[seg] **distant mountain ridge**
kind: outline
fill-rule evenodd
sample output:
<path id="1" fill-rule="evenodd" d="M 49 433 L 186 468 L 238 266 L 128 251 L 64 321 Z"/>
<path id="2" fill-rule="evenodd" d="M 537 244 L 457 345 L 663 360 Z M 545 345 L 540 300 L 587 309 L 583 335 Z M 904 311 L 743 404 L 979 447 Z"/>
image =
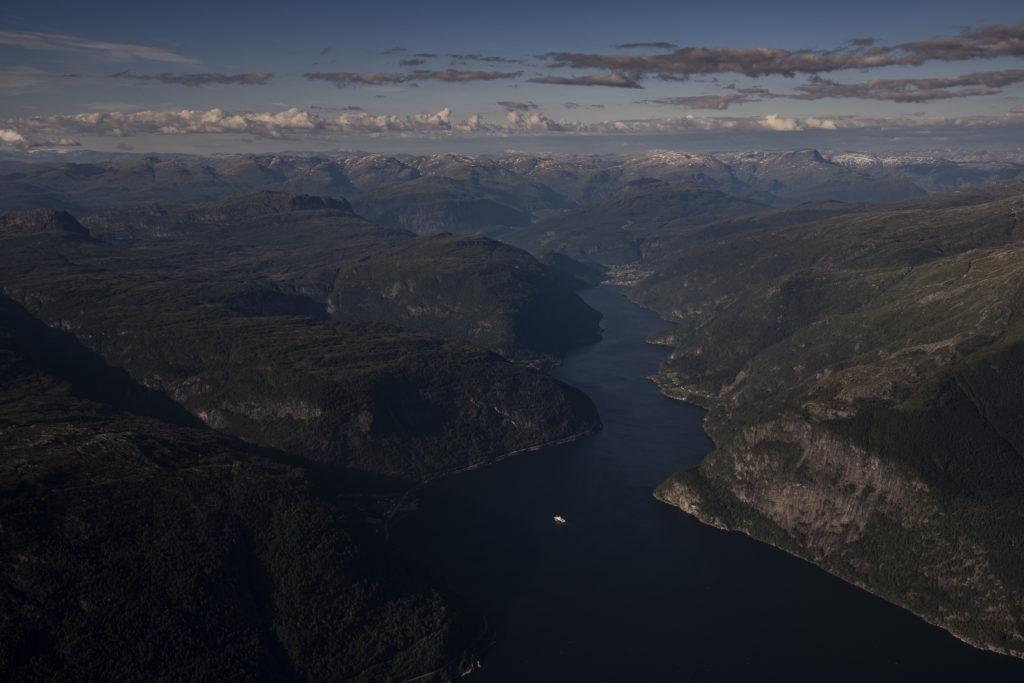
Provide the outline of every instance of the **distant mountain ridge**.
<path id="1" fill-rule="evenodd" d="M 701 184 L 685 180 L 670 182 L 648 179 L 631 182 L 626 188 L 606 199 L 543 219 L 526 228 L 502 230 L 497 235 L 533 252 L 554 251 L 579 260 L 609 265 L 661 261 L 676 251 L 660 248 L 658 235 L 669 234 L 677 236 L 688 229 L 718 220 L 755 213 L 769 207 L 762 203 L 729 195 Z"/>
<path id="2" fill-rule="evenodd" d="M 182 157 L 142 157 L 113 162 L 30 165 L 0 175 L 0 210 L 63 208 L 78 214 L 112 206 L 158 201 L 206 202 L 253 189 L 324 196 L 344 196 L 369 218 L 420 232 L 484 230 L 488 225 L 509 226 L 610 197 L 635 181 L 652 178 L 667 182 L 692 181 L 730 194 L 778 206 L 810 201 L 894 201 L 933 191 L 1020 177 L 1024 171 L 1024 161 L 956 159 L 938 157 L 873 155 L 841 153 L 826 155 L 812 149 L 792 152 L 693 154 L 674 152 L 649 152 L 628 156 L 487 156 L 444 154 L 400 158 L 379 154 L 324 156 L 257 155 L 210 158 Z M 434 205 L 424 214 L 423 205 Z"/>

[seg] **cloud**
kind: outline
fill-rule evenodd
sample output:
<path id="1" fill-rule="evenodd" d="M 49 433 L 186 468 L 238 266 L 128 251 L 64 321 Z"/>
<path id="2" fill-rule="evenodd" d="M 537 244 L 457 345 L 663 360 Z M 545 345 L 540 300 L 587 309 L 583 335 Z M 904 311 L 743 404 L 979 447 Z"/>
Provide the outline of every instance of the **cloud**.
<path id="1" fill-rule="evenodd" d="M 578 122 L 559 121 L 557 122 L 538 112 L 509 111 L 506 115 L 506 119 L 511 127 L 520 131 L 541 132 L 569 132 L 585 130 L 585 124 Z"/>
<path id="2" fill-rule="evenodd" d="M 951 77 L 887 79 L 874 79 L 860 83 L 842 83 L 816 76 L 812 77 L 810 84 L 798 86 L 793 94 L 774 93 L 762 88 L 737 89 L 733 84 L 726 87 L 734 92 L 728 94 L 676 97 L 642 100 L 642 104 L 658 104 L 687 107 L 693 109 L 726 110 L 732 105 L 778 98 L 801 100 L 816 100 L 830 98 L 849 98 L 892 101 L 903 103 L 915 103 L 935 100 L 1000 94 L 999 88 L 1024 82 L 1024 69 L 1012 69 L 1000 71 L 975 73 Z"/>
<path id="3" fill-rule="evenodd" d="M 498 101 L 496 104 L 505 108 L 510 111 L 525 111 L 536 110 L 539 106 L 532 102 Z"/>
<path id="4" fill-rule="evenodd" d="M 453 125 L 453 130 L 457 132 L 464 133 L 478 134 L 495 132 L 503 129 L 485 122 L 480 114 L 473 114 L 464 121 Z"/>
<path id="5" fill-rule="evenodd" d="M 193 87 L 216 84 L 264 85 L 274 76 L 268 73 L 249 73 L 229 75 L 218 73 L 172 74 L 167 72 L 155 75 L 132 74 L 128 70 L 108 75 L 109 78 L 129 79 L 147 81 L 156 81 L 167 84 L 175 84 Z"/>
<path id="6" fill-rule="evenodd" d="M 727 110 L 731 104 L 740 104 L 759 100 L 759 98 L 743 93 L 730 93 L 732 94 L 674 97 L 668 98 L 644 100 L 640 103 L 661 104 L 684 107 L 692 109 L 719 110 Z"/>
<path id="7" fill-rule="evenodd" d="M 796 132 L 812 130 L 835 131 L 840 129 L 842 120 L 810 118 L 786 118 L 774 113 L 761 117 L 701 117 L 689 116 L 638 120 L 610 121 L 582 126 L 576 130 L 590 134 L 666 134 L 696 132 L 718 132 L 729 133 L 752 132 Z"/>
<path id="8" fill-rule="evenodd" d="M 16 130 L 12 129 L 0 128 L 0 146 L 22 150 L 39 147 L 73 147 L 80 146 L 80 143 L 75 140 L 70 138 L 52 137 L 27 137 Z"/>
<path id="9" fill-rule="evenodd" d="M 613 46 L 618 49 L 650 48 L 661 49 L 676 49 L 678 46 L 672 43 L 664 42 L 638 42 L 634 43 L 626 43 Z"/>
<path id="10" fill-rule="evenodd" d="M 450 117 L 452 113 L 451 109 L 447 107 L 434 114 L 420 113 L 414 115 L 409 119 L 412 127 L 418 130 L 446 130 L 450 128 Z"/>
<path id="11" fill-rule="evenodd" d="M 1024 55 L 1024 21 L 1013 25 L 993 24 L 974 29 L 964 28 L 958 37 L 943 37 L 901 44 L 893 51 L 906 53 L 909 64 L 920 64 L 928 60 L 957 61 L 972 59 Z"/>
<path id="12" fill-rule="evenodd" d="M 1024 129 L 1024 107 L 1000 116 L 976 117 L 829 118 L 807 117 L 787 117 L 774 113 L 759 117 L 699 116 L 691 115 L 650 119 L 583 122 L 576 120 L 553 120 L 540 111 L 510 110 L 502 123 L 491 123 L 476 113 L 457 123 L 450 107 L 433 113 L 421 113 L 410 116 L 348 112 L 328 116 L 292 108 L 277 112 L 231 112 L 220 109 L 124 113 L 114 111 L 72 115 L 23 118 L 0 122 L 0 145 L 23 149 L 35 146 L 75 146 L 77 136 L 101 136 L 125 139 L 138 135 L 230 134 L 267 139 L 329 139 L 336 135 L 414 137 L 435 137 L 455 134 L 482 137 L 549 136 L 595 136 L 759 133 L 782 136 L 811 130 L 832 133 L 853 132 L 859 134 L 912 135 L 945 133 L 967 135 L 973 130 L 988 135 L 998 130 L 1011 131 L 1014 136 Z"/>
<path id="13" fill-rule="evenodd" d="M 148 111 L 132 113 L 100 112 L 26 118 L 16 120 L 16 127 L 22 130 L 30 129 L 51 134 L 93 135 L 111 137 L 128 137 L 144 134 L 179 135 L 196 134 L 245 134 L 263 138 L 279 138 L 305 134 L 338 133 L 356 133 L 373 134 L 389 132 L 413 132 L 424 133 L 450 130 L 452 109 L 446 108 L 434 114 L 422 113 L 404 117 L 391 114 L 372 114 L 364 112 L 346 112 L 334 117 L 325 117 L 295 108 L 274 113 L 230 112 L 216 108 L 209 110 Z"/>
<path id="14" fill-rule="evenodd" d="M 529 82 L 560 85 L 601 86 L 629 88 L 640 88 L 641 86 L 634 80 L 620 73 L 613 73 L 574 77 L 563 77 L 553 76 L 530 78 Z"/>
<path id="15" fill-rule="evenodd" d="M 446 56 L 457 62 L 468 62 L 472 61 L 488 63 L 498 63 L 521 64 L 526 62 L 522 59 L 515 59 L 496 56 L 485 56 L 477 54 L 447 54 Z"/>
<path id="16" fill-rule="evenodd" d="M 448 69 L 443 71 L 416 70 L 408 74 L 382 73 L 353 73 L 349 72 L 307 73 L 303 74 L 303 78 L 310 80 L 325 80 L 333 83 L 340 88 L 352 85 L 382 85 L 408 83 L 427 80 L 439 80 L 449 82 L 462 82 L 517 78 L 522 72 L 508 72 Z"/>
<path id="17" fill-rule="evenodd" d="M 11 145 L 20 144 L 25 142 L 25 138 L 21 134 L 14 130 L 10 129 L 0 129 L 0 142 Z"/>
<path id="18" fill-rule="evenodd" d="M 780 117 L 778 114 L 770 114 L 761 119 L 762 125 L 769 130 L 778 131 L 786 131 L 788 132 L 800 130 L 802 129 L 801 123 L 796 119 Z M 834 131 L 834 122 L 831 127 Z"/>
<path id="19" fill-rule="evenodd" d="M 57 34 L 23 31 L 0 31 L 0 44 L 20 47 L 34 50 L 64 52 L 81 52 L 99 54 L 105 57 L 122 61 L 145 60 L 175 63 L 196 63 L 196 60 L 154 47 L 131 44 L 94 41 L 66 34 Z"/>
<path id="20" fill-rule="evenodd" d="M 318 105 L 310 105 L 309 110 L 320 111 L 352 112 L 359 111 L 364 111 L 363 107 L 355 105 L 351 105 L 336 107 L 326 107 Z"/>
<path id="21" fill-rule="evenodd" d="M 411 58 L 409 59 L 404 59 L 400 60 L 399 65 L 402 66 L 417 66 L 425 64 L 427 60 L 420 58 Z"/>
<path id="22" fill-rule="evenodd" d="M 435 71 L 417 70 L 406 76 L 406 81 L 431 80 L 439 80 L 449 82 L 463 82 L 485 80 L 512 79 L 519 77 L 522 73 L 521 71 L 513 72 L 484 71 L 474 70 L 457 70 L 450 69 L 442 71 Z"/>
<path id="23" fill-rule="evenodd" d="M 392 55 L 401 54 L 407 52 L 407 49 L 402 47 L 393 47 L 388 49 L 381 52 L 380 55 Z"/>
<path id="24" fill-rule="evenodd" d="M 873 79 L 863 83 L 845 84 L 817 77 L 810 84 L 798 87 L 799 94 L 789 96 L 795 99 L 814 100 L 826 98 L 851 98 L 894 101 L 899 102 L 923 102 L 933 100 L 999 94 L 1002 87 L 1024 82 L 1024 68 L 1000 71 L 975 73 L 951 77 L 888 79 Z"/>
<path id="25" fill-rule="evenodd" d="M 542 56 L 551 68 L 600 69 L 626 75 L 635 81 L 645 77 L 656 77 L 668 80 L 684 80 L 692 76 L 726 73 L 737 73 L 752 77 L 771 75 L 817 74 L 848 69 L 867 69 L 898 65 L 920 65 L 927 61 L 954 61 L 1011 56 L 1024 56 L 1024 21 L 1013 25 L 992 24 L 978 29 L 964 29 L 958 36 L 937 38 L 891 46 L 876 46 L 868 39 L 856 39 L 843 48 L 828 51 L 805 49 L 792 51 L 772 48 L 713 48 L 687 47 L 660 54 L 648 55 L 611 55 L 561 52 L 551 52 Z"/>
<path id="26" fill-rule="evenodd" d="M 404 77 L 400 74 L 373 73 L 332 72 L 305 73 L 301 76 L 308 80 L 323 80 L 334 83 L 336 87 L 340 88 L 352 85 L 376 85 L 397 84 L 402 82 Z"/>

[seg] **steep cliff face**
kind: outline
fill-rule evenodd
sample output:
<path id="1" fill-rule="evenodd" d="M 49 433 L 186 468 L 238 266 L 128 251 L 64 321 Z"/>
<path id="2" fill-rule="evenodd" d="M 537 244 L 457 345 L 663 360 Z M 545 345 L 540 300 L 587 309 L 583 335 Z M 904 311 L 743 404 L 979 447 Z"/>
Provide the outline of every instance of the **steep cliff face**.
<path id="1" fill-rule="evenodd" d="M 920 615 L 975 645 L 1024 657 L 1024 448 L 1024 318 L 1024 244 L 1015 215 L 1024 200 L 1019 197 L 972 207 L 922 213 L 906 212 L 830 220 L 723 240 L 685 257 L 700 270 L 656 275 L 657 283 L 639 293 L 661 303 L 681 324 L 659 340 L 675 347 L 657 379 L 667 394 L 710 407 L 705 426 L 718 449 L 696 467 L 673 475 L 657 490 L 657 497 L 719 527 L 744 531 L 805 558 Z"/>
<path id="2" fill-rule="evenodd" d="M 964 499 L 951 501 L 947 491 L 832 433 L 815 423 L 794 416 L 746 428 L 729 447 L 718 450 L 698 467 L 673 475 L 656 490 L 655 497 L 719 528 L 741 531 L 811 561 L 842 578 L 906 608 L 974 645 L 1024 657 L 1020 618 L 1024 600 L 1017 568 L 1007 567 L 1007 549 L 1020 543 L 1021 512 L 1009 510 L 1010 518 L 997 518 L 986 506 Z"/>

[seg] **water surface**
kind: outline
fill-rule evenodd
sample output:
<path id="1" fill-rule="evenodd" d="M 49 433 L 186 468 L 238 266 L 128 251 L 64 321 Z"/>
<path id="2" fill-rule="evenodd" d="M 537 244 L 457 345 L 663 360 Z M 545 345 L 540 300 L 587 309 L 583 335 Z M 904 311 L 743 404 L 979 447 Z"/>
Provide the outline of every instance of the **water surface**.
<path id="1" fill-rule="evenodd" d="M 576 443 L 516 457 L 442 481 L 418 493 L 420 509 L 391 528 L 394 544 L 479 608 L 491 623 L 496 638 L 471 681 L 819 680 L 823 681 L 944 680 L 1024 681 L 1024 662 L 973 649 L 910 614 L 847 584 L 802 561 L 742 535 L 715 530 L 652 498 L 652 490 L 669 474 L 703 458 L 713 446 L 701 428 L 704 410 L 665 398 L 646 377 L 654 373 L 668 350 L 643 343 L 646 336 L 667 327 L 664 321 L 624 299 L 619 288 L 603 286 L 582 293 L 586 301 L 603 313 L 604 340 L 571 353 L 555 376 L 584 390 L 596 403 L 605 425 L 602 432 Z M 568 519 L 564 527 L 553 523 L 554 514 Z"/>

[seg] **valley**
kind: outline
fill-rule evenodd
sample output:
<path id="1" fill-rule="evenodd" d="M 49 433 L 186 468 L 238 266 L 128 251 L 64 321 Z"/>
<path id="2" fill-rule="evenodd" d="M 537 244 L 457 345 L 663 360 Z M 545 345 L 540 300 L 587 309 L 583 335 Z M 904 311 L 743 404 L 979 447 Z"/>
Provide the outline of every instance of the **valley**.
<path id="1" fill-rule="evenodd" d="M 626 297 L 668 322 L 646 335 L 666 352 L 647 370 L 663 395 L 705 408 L 704 437 L 661 435 L 658 481 L 643 481 L 646 493 L 710 525 L 763 540 L 915 614 L 1013 667 L 1024 657 L 1024 469 L 1023 392 L 1024 160 L 1007 155 L 892 156 L 801 150 L 790 152 L 576 156 L 233 155 L 52 163 L 7 160 L 0 175 L 0 362 L 4 556 L 1 666 L 30 681 L 82 670 L 94 677 L 167 677 L 179 672 L 264 671 L 284 679 L 454 677 L 486 658 L 490 638 L 517 639 L 461 590 L 394 551 L 380 529 L 386 511 L 411 488 L 515 454 L 543 462 L 594 440 L 612 406 L 599 380 L 562 382 L 560 363 L 602 338 L 601 313 L 576 291 L 611 278 L 628 282 Z M 128 603 L 103 597 L 131 586 Z"/>

